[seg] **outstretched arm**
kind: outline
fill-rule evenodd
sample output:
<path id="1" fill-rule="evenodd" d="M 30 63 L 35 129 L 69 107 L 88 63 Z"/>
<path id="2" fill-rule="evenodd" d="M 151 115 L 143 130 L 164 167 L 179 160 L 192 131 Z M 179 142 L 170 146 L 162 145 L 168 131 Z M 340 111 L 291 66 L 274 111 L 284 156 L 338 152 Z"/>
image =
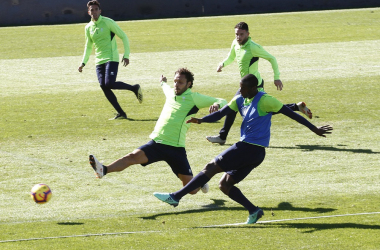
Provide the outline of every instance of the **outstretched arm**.
<path id="1" fill-rule="evenodd" d="M 319 136 L 326 137 L 325 134 L 331 134 L 330 130 L 331 131 L 334 128 L 329 125 L 325 125 L 320 127 L 316 127 L 303 117 L 292 111 L 291 109 L 284 105 L 278 112 L 283 114 L 294 120 L 307 127 L 312 131 Z"/>
<path id="2" fill-rule="evenodd" d="M 203 122 L 211 123 L 219 120 L 231 112 L 235 112 L 227 105 L 221 109 L 202 118 L 201 119 L 192 117 L 188 120 L 187 119 L 186 123 L 195 123 L 200 124 Z"/>

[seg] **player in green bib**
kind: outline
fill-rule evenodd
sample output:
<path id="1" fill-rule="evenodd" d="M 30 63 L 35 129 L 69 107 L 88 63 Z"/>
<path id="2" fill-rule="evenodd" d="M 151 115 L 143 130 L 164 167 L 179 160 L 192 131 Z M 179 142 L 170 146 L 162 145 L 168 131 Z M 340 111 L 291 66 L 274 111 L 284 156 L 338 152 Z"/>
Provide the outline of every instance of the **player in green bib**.
<path id="1" fill-rule="evenodd" d="M 79 66 L 78 71 L 82 72 L 88 61 L 93 48 L 95 48 L 95 54 L 96 72 L 100 86 L 108 100 L 117 112 L 117 115 L 112 119 L 126 119 L 127 115 L 118 103 L 117 98 L 113 92 L 112 89 L 128 90 L 134 93 L 141 104 L 143 100 L 143 96 L 141 88 L 139 84 L 133 85 L 133 86 L 123 82 L 116 81 L 119 63 L 119 55 L 116 40 L 116 36 L 120 38 L 123 42 L 124 50 L 124 54 L 122 60 L 124 68 L 129 64 L 129 57 L 130 51 L 128 37 L 121 28 L 117 25 L 115 21 L 109 18 L 101 16 L 100 4 L 97 0 L 88 1 L 88 13 L 91 17 L 91 21 L 85 26 L 85 36 L 86 40 L 85 49 L 81 65 Z"/>
<path id="2" fill-rule="evenodd" d="M 208 112 L 213 113 L 226 105 L 227 101 L 220 98 L 215 98 L 190 91 L 193 85 L 194 77 L 193 73 L 185 68 L 180 68 L 175 72 L 174 81 L 174 89 L 167 84 L 167 78 L 162 75 L 160 80 L 161 86 L 166 97 L 166 101 L 159 118 L 153 131 L 150 136 L 152 140 L 130 153 L 107 166 L 102 165 L 93 155 L 89 156 L 90 163 L 94 170 L 98 178 L 102 178 L 105 174 L 122 171 L 132 165 L 139 164 L 146 166 L 152 163 L 160 161 L 166 161 L 171 168 L 173 172 L 181 181 L 184 186 L 194 177 L 188 161 L 185 146 L 186 134 L 191 124 L 185 122 L 193 115 L 197 113 L 200 108 L 210 107 Z M 208 192 L 208 185 L 202 185 L 189 192 L 195 194 L 201 187 L 203 192 Z"/>

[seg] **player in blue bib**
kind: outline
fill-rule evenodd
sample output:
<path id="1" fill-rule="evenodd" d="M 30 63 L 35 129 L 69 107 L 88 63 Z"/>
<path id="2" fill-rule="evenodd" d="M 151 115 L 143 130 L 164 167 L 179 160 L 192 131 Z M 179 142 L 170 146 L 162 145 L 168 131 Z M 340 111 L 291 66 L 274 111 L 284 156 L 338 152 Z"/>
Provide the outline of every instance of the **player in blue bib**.
<path id="1" fill-rule="evenodd" d="M 262 163 L 265 157 L 265 147 L 269 147 L 270 135 L 270 131 L 272 112 L 281 113 L 302 124 L 319 136 L 326 137 L 325 134 L 330 134 L 333 128 L 329 125 L 316 127 L 304 118 L 293 111 L 275 98 L 263 92 L 259 92 L 257 88 L 258 82 L 257 77 L 249 73 L 240 80 L 240 95 L 234 97 L 227 106 L 212 114 L 206 116 L 200 119 L 192 117 L 187 123 L 214 122 L 233 112 L 239 112 L 243 119 L 241 127 L 241 134 L 240 141 L 236 143 L 209 162 L 201 172 L 191 180 L 188 184 L 178 191 L 173 193 L 153 193 L 157 198 L 173 206 L 177 206 L 181 198 L 196 188 L 202 186 L 206 183 L 216 174 L 221 172 L 225 172 L 219 184 L 221 191 L 232 199 L 246 208 L 249 213 L 247 224 L 252 224 L 257 222 L 264 214 L 263 210 L 251 203 L 235 185 L 244 179 L 251 171 Z"/>

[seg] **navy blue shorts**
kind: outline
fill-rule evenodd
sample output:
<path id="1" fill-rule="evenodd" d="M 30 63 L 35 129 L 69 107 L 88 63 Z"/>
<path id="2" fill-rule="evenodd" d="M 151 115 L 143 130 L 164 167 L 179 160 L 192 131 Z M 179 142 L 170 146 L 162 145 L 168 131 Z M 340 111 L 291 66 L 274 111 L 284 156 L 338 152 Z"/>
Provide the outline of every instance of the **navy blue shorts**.
<path id="1" fill-rule="evenodd" d="M 168 163 L 174 173 L 178 178 L 178 174 L 194 176 L 193 175 L 191 168 L 188 161 L 186 151 L 184 147 L 176 147 L 158 143 L 156 143 L 153 139 L 146 144 L 138 148 L 143 151 L 148 158 L 148 162 L 140 165 L 146 166 L 152 163 L 160 161 L 164 161 Z"/>
<path id="2" fill-rule="evenodd" d="M 251 171 L 262 163 L 265 157 L 265 147 L 255 145 L 239 141 L 226 150 L 220 154 L 214 159 L 215 163 L 219 165 L 226 173 L 233 177 L 236 183 L 242 181 Z"/>
<path id="3" fill-rule="evenodd" d="M 113 84 L 116 82 L 117 72 L 118 74 L 118 68 L 119 62 L 110 61 L 103 64 L 97 65 L 96 67 L 96 71 L 98 79 L 98 81 L 101 87 L 105 87 L 111 89 Z"/>

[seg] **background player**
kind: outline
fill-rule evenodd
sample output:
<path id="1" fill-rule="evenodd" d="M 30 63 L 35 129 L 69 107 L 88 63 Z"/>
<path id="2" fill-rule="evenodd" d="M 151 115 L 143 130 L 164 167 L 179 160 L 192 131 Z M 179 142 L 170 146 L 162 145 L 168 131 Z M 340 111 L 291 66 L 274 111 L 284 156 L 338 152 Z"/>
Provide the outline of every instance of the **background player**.
<path id="1" fill-rule="evenodd" d="M 139 84 L 134 85 L 132 86 L 124 82 L 116 81 L 118 71 L 119 57 L 115 35 L 119 37 L 122 41 L 124 46 L 124 54 L 121 61 L 125 68 L 129 63 L 129 57 L 130 51 L 128 38 L 122 29 L 111 19 L 100 15 L 101 11 L 99 2 L 95 0 L 87 2 L 88 13 L 91 17 L 91 21 L 86 25 L 85 30 L 86 43 L 82 63 L 77 70 L 81 72 L 88 61 L 94 45 L 95 48 L 95 54 L 96 72 L 100 86 L 108 100 L 118 113 L 113 119 L 128 119 L 126 114 L 119 104 L 115 95 L 112 90 L 113 89 L 131 90 L 135 94 L 139 102 L 142 103 L 143 99 L 142 89 Z"/>
<path id="2" fill-rule="evenodd" d="M 248 24 L 244 22 L 240 22 L 235 27 L 235 34 L 236 38 L 232 43 L 230 51 L 226 59 L 220 63 L 217 69 L 217 72 L 221 72 L 222 68 L 232 63 L 236 59 L 237 61 L 241 77 L 243 77 L 248 74 L 252 74 L 257 77 L 259 86 L 258 85 L 259 91 L 264 91 L 264 82 L 258 70 L 259 59 L 262 58 L 270 62 L 274 73 L 274 83 L 278 90 L 282 90 L 283 86 L 282 82 L 280 79 L 280 74 L 276 58 L 265 50 L 262 46 L 252 41 L 249 32 Z M 225 122 L 223 127 L 220 131 L 218 136 L 207 136 L 206 139 L 213 143 L 218 143 L 222 145 L 226 142 L 227 135 L 234 122 L 236 115 L 232 113 L 226 116 Z M 311 119 L 312 115 L 311 111 L 306 106 L 305 102 L 298 102 L 300 103 L 287 104 L 285 105 L 295 111 L 300 111 Z M 237 96 L 239 93 L 239 89 L 236 94 Z"/>

